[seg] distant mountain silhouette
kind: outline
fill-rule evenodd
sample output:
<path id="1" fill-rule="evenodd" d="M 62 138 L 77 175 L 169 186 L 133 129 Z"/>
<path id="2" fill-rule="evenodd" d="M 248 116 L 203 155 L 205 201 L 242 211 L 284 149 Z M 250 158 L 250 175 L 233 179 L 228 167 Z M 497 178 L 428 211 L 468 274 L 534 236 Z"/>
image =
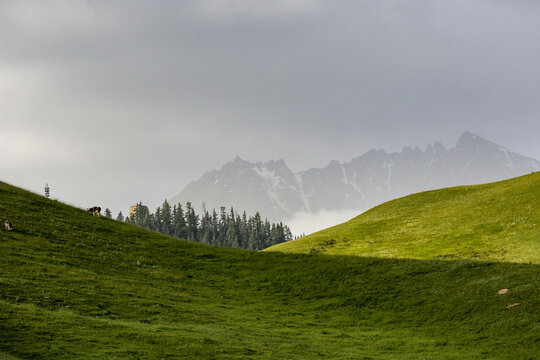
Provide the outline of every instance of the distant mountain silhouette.
<path id="1" fill-rule="evenodd" d="M 514 177 L 540 170 L 540 162 L 523 156 L 469 132 L 464 132 L 455 147 L 447 149 L 439 142 L 428 145 L 425 151 L 415 148 L 405 147 L 399 153 L 387 153 L 383 150 L 372 150 L 344 164 L 333 159 L 326 167 L 309 169 L 295 174 L 288 168 L 283 160 L 254 163 L 237 158 L 227 163 L 219 170 L 212 170 L 206 173 L 198 180 L 191 183 L 178 195 L 170 199 L 171 203 L 191 201 L 194 206 L 204 205 L 209 209 L 225 206 L 253 213 L 257 211 L 272 221 L 289 220 L 296 212 L 316 212 L 324 210 L 365 209 L 392 199 L 420 191 L 457 185 L 485 183 Z"/>

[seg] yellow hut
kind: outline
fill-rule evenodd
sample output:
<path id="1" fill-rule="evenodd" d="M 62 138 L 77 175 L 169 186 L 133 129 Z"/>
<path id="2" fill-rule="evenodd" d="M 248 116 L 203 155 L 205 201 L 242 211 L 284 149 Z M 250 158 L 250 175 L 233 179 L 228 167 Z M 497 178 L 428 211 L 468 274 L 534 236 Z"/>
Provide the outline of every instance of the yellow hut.
<path id="1" fill-rule="evenodd" d="M 135 212 L 137 205 L 133 205 L 135 206 L 130 206 L 128 217 L 131 217 Z"/>

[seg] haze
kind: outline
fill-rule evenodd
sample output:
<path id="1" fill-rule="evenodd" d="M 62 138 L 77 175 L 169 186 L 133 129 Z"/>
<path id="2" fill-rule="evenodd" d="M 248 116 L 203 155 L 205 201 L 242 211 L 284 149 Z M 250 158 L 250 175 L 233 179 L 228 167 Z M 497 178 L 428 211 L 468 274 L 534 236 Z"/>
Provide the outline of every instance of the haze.
<path id="1" fill-rule="evenodd" d="M 97 205 L 126 213 L 129 206 L 141 201 L 153 207 L 182 190 L 186 184 L 238 155 L 253 162 L 284 158 L 293 170 L 325 166 L 332 158 L 343 162 L 374 148 L 397 151 L 404 145 L 421 147 L 438 140 L 450 147 L 464 130 L 471 131 L 524 155 L 539 159 L 540 61 L 540 3 L 529 1 L 318 1 L 314 0 L 234 1 L 69 1 L 1 1 L 0 8 L 0 151 L 2 155 L 1 180 L 41 193 L 48 182 L 52 197 L 82 207 Z"/>

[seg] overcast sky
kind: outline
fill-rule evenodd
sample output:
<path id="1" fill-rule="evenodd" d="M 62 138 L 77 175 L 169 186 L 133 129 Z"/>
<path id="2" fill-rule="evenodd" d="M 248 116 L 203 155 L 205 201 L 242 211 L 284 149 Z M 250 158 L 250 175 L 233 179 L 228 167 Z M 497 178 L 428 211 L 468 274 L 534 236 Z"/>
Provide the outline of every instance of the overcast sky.
<path id="1" fill-rule="evenodd" d="M 540 1 L 335 1 L 304 0 L 94 1 L 16 1 L 0 1 L 0 180 L 43 193 L 44 184 L 49 182 L 52 197 L 84 208 L 96 204 L 126 213 L 129 206 L 139 201 L 154 206 L 177 193 L 208 170 L 218 168 L 237 155 L 252 162 L 283 158 L 293 171 L 325 166 L 331 160 L 348 161 L 374 147 L 397 152 L 405 145 L 423 147 L 439 139 L 448 147 L 454 145 L 462 132 L 468 130 L 529 157 L 540 158 Z"/>

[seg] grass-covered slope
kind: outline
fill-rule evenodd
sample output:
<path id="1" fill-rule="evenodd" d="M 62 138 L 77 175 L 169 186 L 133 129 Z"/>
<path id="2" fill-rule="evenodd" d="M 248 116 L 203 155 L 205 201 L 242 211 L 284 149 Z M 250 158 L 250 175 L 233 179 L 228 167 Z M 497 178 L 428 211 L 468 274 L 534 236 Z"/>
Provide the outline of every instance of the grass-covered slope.
<path id="1" fill-rule="evenodd" d="M 313 234 L 304 238 L 274 246 L 268 250 L 298 253 L 315 253 L 338 254 L 383 257 L 424 259 L 433 258 L 458 259 L 473 259 L 540 263 L 540 172 L 500 182 L 473 186 L 463 186 L 419 193 L 385 203 L 370 210 L 345 223 Z"/>
<path id="2" fill-rule="evenodd" d="M 315 359 L 520 359 L 539 358 L 540 330 L 540 265 L 466 261 L 389 259 L 253 252 L 209 247 L 170 238 L 108 219 L 93 217 L 85 212 L 0 183 L 0 217 L 11 219 L 16 230 L 10 232 L 0 229 L 0 358 L 77 359 L 114 359 L 118 358 L 229 359 Z M 506 294 L 496 294 L 502 288 L 509 288 Z"/>

